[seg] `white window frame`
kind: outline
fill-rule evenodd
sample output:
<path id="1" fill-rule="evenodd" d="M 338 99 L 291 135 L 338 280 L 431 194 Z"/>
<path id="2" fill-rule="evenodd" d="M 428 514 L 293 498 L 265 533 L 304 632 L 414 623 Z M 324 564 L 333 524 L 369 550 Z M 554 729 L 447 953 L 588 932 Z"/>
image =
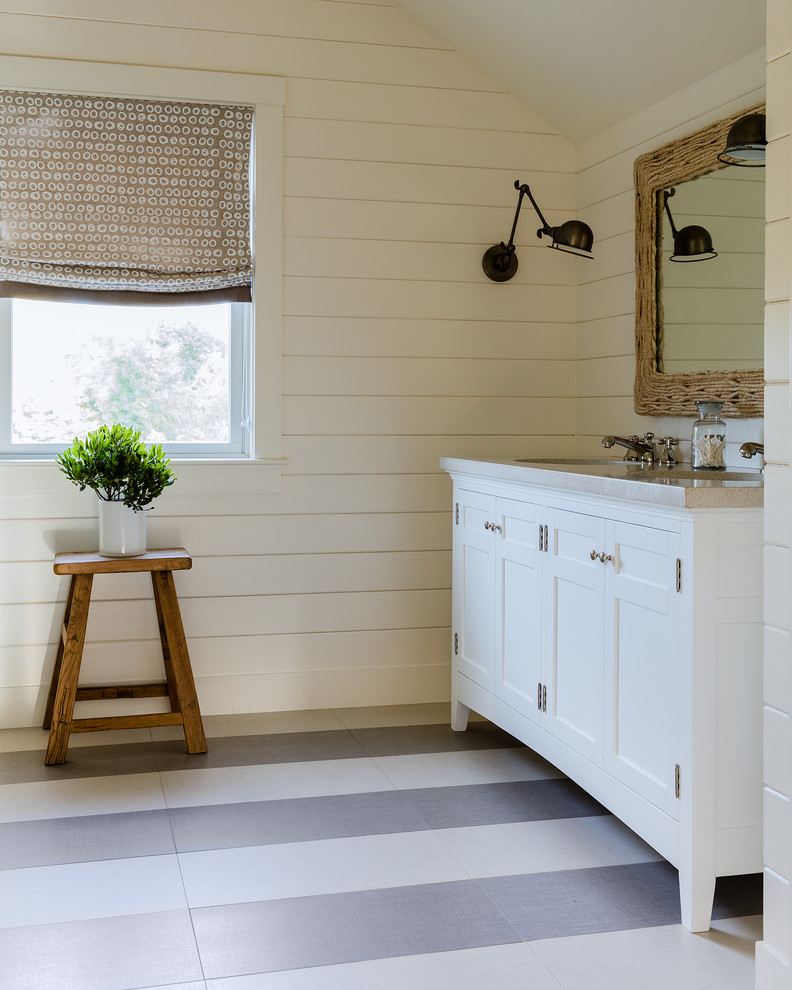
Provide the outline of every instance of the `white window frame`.
<path id="1" fill-rule="evenodd" d="M 222 72 L 80 62 L 69 60 L 0 56 L 0 88 L 33 91 L 215 103 L 252 105 L 255 110 L 251 184 L 254 281 L 251 315 L 251 349 L 249 383 L 252 409 L 249 456 L 240 459 L 273 467 L 279 479 L 282 460 L 282 369 L 283 109 L 285 102 L 285 79 L 274 76 L 256 76 Z M 41 453 L 41 460 L 51 460 L 52 454 Z"/>

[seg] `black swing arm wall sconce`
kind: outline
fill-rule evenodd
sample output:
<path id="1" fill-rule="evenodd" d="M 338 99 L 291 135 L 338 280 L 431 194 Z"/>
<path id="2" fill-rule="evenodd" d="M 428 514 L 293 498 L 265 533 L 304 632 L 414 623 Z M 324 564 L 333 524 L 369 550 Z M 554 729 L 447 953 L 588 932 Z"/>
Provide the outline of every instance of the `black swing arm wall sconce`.
<path id="1" fill-rule="evenodd" d="M 675 187 L 663 191 L 663 204 L 670 223 L 674 244 L 674 249 L 669 259 L 672 262 L 694 262 L 716 258 L 718 253 L 713 250 L 712 237 L 707 229 L 699 225 L 688 225 L 677 231 L 668 203 L 669 198 L 675 196 Z"/>
<path id="2" fill-rule="evenodd" d="M 482 266 L 487 277 L 494 281 L 501 282 L 511 279 L 517 271 L 518 265 L 514 243 L 514 238 L 523 197 L 527 196 L 543 225 L 537 232 L 537 237 L 547 236 L 553 239 L 548 247 L 583 257 L 592 258 L 593 234 L 590 227 L 582 221 L 570 220 L 556 227 L 549 226 L 533 196 L 528 185 L 515 180 L 514 187 L 519 193 L 514 219 L 508 243 L 501 243 L 494 245 L 485 252 L 482 261 Z"/>

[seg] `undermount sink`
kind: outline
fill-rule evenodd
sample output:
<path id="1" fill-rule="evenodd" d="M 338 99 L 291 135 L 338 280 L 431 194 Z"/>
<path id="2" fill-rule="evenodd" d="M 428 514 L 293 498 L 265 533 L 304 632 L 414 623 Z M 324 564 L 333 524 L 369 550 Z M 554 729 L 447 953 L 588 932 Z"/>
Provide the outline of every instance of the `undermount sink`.
<path id="1" fill-rule="evenodd" d="M 760 470 L 709 469 L 693 469 L 677 464 L 670 466 L 663 464 L 608 458 L 517 458 L 515 462 L 527 465 L 569 467 L 605 466 L 619 469 L 621 475 L 632 480 L 656 481 L 661 479 L 671 481 L 675 479 L 680 481 L 689 480 L 731 482 L 755 482 L 764 480 Z"/>

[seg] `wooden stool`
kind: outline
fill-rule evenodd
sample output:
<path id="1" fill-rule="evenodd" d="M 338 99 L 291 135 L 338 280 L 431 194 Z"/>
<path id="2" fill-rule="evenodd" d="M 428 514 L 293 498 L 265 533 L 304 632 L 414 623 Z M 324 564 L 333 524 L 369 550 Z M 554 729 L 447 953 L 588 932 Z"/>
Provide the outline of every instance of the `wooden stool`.
<path id="1" fill-rule="evenodd" d="M 172 725 L 183 725 L 188 753 L 206 753 L 207 747 L 172 571 L 191 569 L 192 559 L 184 548 L 150 550 L 139 556 L 123 558 L 102 557 L 96 552 L 56 553 L 54 560 L 55 574 L 72 575 L 43 725 L 50 733 L 45 761 L 47 765 L 65 763 L 70 732 Z M 140 572 L 150 571 L 167 681 L 154 684 L 79 688 L 78 683 L 90 602 L 93 575 Z M 169 695 L 171 712 L 73 719 L 75 700 L 153 697 Z"/>

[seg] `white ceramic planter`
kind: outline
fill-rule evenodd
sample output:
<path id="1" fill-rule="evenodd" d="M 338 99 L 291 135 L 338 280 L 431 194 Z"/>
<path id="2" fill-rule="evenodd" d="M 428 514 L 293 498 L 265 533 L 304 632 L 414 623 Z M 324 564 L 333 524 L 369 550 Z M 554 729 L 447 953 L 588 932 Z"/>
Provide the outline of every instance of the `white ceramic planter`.
<path id="1" fill-rule="evenodd" d="M 114 557 L 136 556 L 146 552 L 146 512 L 133 510 L 119 501 L 109 501 L 99 500 L 99 552 L 101 556 Z"/>

